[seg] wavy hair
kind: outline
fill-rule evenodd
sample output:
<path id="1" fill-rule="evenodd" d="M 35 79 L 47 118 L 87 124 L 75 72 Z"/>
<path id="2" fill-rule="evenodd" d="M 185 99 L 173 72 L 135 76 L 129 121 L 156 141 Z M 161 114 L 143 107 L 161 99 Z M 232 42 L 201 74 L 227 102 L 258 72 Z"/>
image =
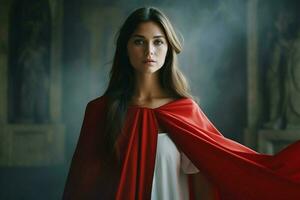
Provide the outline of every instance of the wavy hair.
<path id="1" fill-rule="evenodd" d="M 110 77 L 109 84 L 104 94 L 104 96 L 108 97 L 105 137 L 105 144 L 110 153 L 115 152 L 115 146 L 118 135 L 121 133 L 125 115 L 127 111 L 128 105 L 132 97 L 135 83 L 134 77 L 134 70 L 130 63 L 127 53 L 127 45 L 131 36 L 138 26 L 139 24 L 151 21 L 157 23 L 165 33 L 169 48 L 168 49 L 164 64 L 159 71 L 159 80 L 162 87 L 172 98 L 184 98 L 186 97 L 193 98 L 190 92 L 189 86 L 184 76 L 178 67 L 177 56 L 182 50 L 182 45 L 178 38 L 172 25 L 164 13 L 158 9 L 153 7 L 143 7 L 132 12 L 121 27 L 117 35 L 116 48 L 110 73 Z"/>

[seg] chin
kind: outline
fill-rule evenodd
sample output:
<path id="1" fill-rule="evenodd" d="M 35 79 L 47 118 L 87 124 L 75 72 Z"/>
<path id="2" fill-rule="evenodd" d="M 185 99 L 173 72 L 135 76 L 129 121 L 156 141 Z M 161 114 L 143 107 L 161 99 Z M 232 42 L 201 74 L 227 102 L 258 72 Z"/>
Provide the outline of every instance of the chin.
<path id="1" fill-rule="evenodd" d="M 142 66 L 136 67 L 135 69 L 138 73 L 143 74 L 153 74 L 158 72 L 161 68 L 162 67 L 154 66 L 148 66 L 144 65 Z"/>
<path id="2" fill-rule="evenodd" d="M 153 66 L 147 69 L 149 70 L 146 70 L 150 73 L 154 73 L 158 72 L 161 68 L 162 67 L 153 67 Z"/>

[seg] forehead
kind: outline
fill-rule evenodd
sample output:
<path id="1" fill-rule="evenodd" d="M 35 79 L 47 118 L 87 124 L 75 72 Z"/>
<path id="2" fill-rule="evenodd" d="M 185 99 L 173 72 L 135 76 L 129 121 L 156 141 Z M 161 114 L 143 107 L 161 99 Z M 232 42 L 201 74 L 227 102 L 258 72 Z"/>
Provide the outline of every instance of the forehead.
<path id="1" fill-rule="evenodd" d="M 154 36 L 160 35 L 165 36 L 165 34 L 163 30 L 159 24 L 155 22 L 150 21 L 148 22 L 144 22 L 139 24 L 133 33 L 133 35 L 141 35 L 147 38 L 152 38 Z"/>

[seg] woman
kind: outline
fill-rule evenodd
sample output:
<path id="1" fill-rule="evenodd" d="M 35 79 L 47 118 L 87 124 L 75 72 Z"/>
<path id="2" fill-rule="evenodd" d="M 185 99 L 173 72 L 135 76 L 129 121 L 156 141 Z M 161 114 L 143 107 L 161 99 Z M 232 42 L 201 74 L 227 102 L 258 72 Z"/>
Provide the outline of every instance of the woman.
<path id="1" fill-rule="evenodd" d="M 181 50 L 181 45 L 167 17 L 160 10 L 153 8 L 140 8 L 133 12 L 126 20 L 119 32 L 109 85 L 104 95 L 90 102 L 87 106 L 79 140 L 73 157 L 69 174 L 65 188 L 63 199 L 164 199 L 195 199 L 193 182 L 191 178 L 192 174 L 197 174 L 197 190 L 201 199 L 300 199 L 298 192 L 300 173 L 296 170 L 300 163 L 298 157 L 290 160 L 300 149 L 298 142 L 275 156 L 261 155 L 231 140 L 224 138 L 210 122 L 189 94 L 188 86 L 183 76 L 177 67 L 176 56 Z"/>

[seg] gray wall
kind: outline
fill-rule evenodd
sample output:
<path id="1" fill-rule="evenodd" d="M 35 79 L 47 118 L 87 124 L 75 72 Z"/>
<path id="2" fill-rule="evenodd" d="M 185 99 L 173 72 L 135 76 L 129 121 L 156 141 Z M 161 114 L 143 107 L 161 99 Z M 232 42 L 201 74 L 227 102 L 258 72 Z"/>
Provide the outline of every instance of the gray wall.
<path id="1" fill-rule="evenodd" d="M 184 38 L 184 51 L 178 56 L 181 68 L 190 83 L 193 94 L 200 98 L 200 106 L 219 130 L 226 136 L 242 143 L 243 131 L 246 126 L 246 84 L 247 80 L 246 51 L 247 34 L 246 13 L 246 1 L 238 0 L 202 0 L 182 1 L 178 0 L 130 1 L 123 0 L 117 1 L 91 0 L 64 0 L 63 41 L 63 69 L 62 120 L 66 127 L 66 160 L 64 165 L 48 167 L 28 168 L 1 168 L 0 175 L 0 199 L 23 199 L 27 200 L 43 199 L 48 200 L 60 199 L 70 162 L 78 138 L 86 104 L 91 100 L 101 95 L 107 86 L 108 76 L 114 51 L 114 36 L 126 16 L 135 8 L 146 5 L 155 6 L 164 11 Z M 270 30 L 269 26 L 270 14 L 265 15 L 263 11 L 273 12 L 273 1 L 269 0 L 263 4 L 264 8 L 259 14 L 261 22 L 259 32 L 260 38 L 264 38 L 266 32 Z M 268 47 L 260 45 L 261 54 L 268 51 Z M 12 196 L 12 191 L 16 192 Z"/>

